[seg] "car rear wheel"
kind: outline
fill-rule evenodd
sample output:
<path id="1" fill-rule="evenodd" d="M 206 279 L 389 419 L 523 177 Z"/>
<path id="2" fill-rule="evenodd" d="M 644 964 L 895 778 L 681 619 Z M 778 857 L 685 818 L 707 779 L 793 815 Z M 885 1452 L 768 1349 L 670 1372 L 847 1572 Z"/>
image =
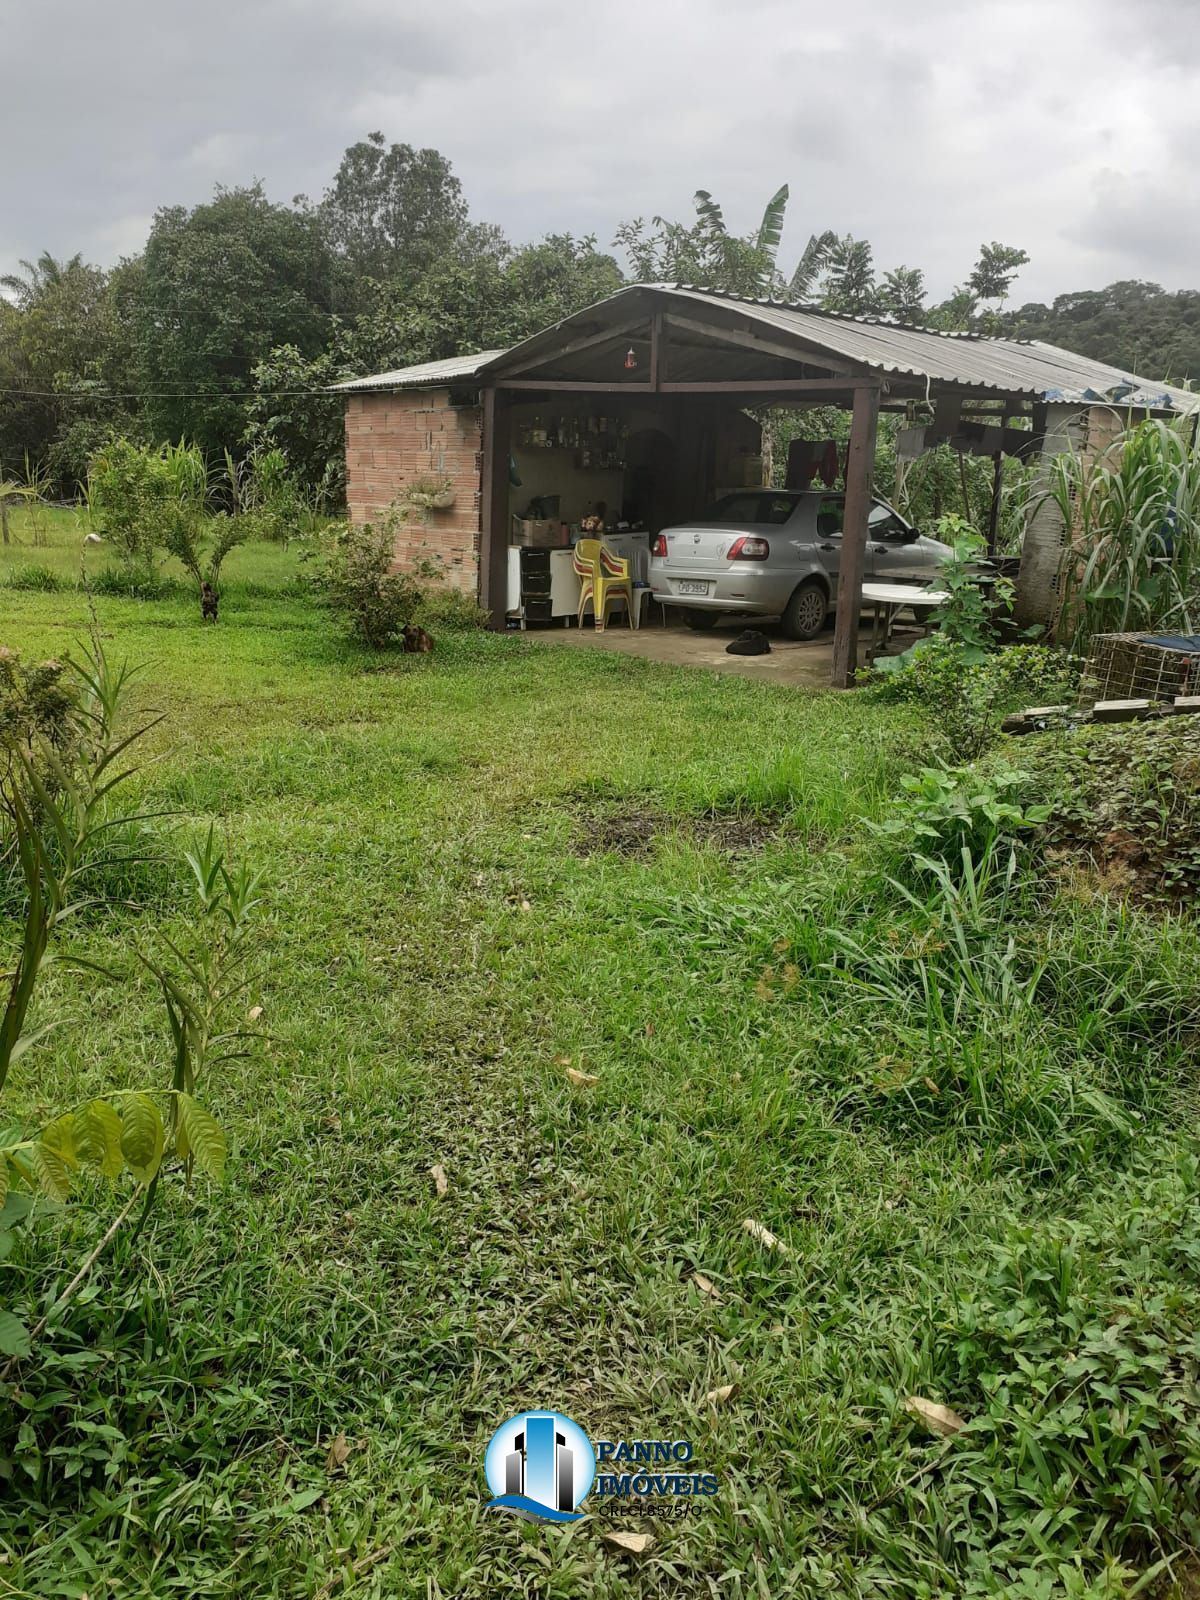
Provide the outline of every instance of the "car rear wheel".
<path id="1" fill-rule="evenodd" d="M 715 626 L 718 619 L 718 613 L 713 611 L 690 608 L 684 611 L 684 619 L 688 627 L 697 631 L 706 631 L 711 629 Z"/>
<path id="2" fill-rule="evenodd" d="M 817 580 L 813 579 L 799 585 L 792 595 L 782 615 L 782 631 L 788 640 L 809 640 L 815 638 L 823 628 L 828 610 L 828 597 L 823 585 Z"/>

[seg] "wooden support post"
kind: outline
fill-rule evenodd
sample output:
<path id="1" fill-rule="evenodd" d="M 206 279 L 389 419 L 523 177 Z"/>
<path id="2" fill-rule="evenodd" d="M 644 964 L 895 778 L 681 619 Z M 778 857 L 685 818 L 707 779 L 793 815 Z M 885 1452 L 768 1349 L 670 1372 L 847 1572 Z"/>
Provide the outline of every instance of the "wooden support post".
<path id="1" fill-rule="evenodd" d="M 852 419 L 845 475 L 845 501 L 837 593 L 831 681 L 834 687 L 849 688 L 854 683 L 857 666 L 858 633 L 876 441 L 881 392 L 878 384 L 855 386 Z"/>
<path id="2" fill-rule="evenodd" d="M 510 407 L 507 396 L 488 386 L 482 392 L 482 456 L 479 565 L 480 569 L 480 604 L 490 615 L 489 626 L 501 632 L 506 626 L 509 529 L 508 509 L 509 505 Z"/>
<path id="3" fill-rule="evenodd" d="M 1003 474 L 1003 453 L 998 451 L 993 455 L 993 481 L 988 523 L 986 552 L 989 558 L 995 555 L 998 536 L 1002 498 Z"/>
<path id="4" fill-rule="evenodd" d="M 651 324 L 650 372 L 650 382 L 653 389 L 658 392 L 660 383 L 665 375 L 665 341 L 664 318 L 662 312 L 654 312 Z"/>

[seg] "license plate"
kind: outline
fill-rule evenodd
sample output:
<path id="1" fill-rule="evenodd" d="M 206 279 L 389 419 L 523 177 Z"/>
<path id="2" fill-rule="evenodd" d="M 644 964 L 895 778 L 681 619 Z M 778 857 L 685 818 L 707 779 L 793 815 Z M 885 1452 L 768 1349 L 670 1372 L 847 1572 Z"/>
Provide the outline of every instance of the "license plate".
<path id="1" fill-rule="evenodd" d="M 690 595 L 707 595 L 710 587 L 708 581 L 679 581 L 676 585 L 678 593 Z"/>

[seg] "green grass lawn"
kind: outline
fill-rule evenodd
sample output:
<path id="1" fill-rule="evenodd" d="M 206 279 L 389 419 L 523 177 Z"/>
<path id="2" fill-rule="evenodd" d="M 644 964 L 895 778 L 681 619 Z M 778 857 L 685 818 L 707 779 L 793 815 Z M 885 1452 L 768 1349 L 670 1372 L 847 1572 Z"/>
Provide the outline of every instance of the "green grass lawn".
<path id="1" fill-rule="evenodd" d="M 201 1086 L 232 1142 L 225 1185 L 169 1183 L 141 1238 L 122 1234 L 7 1403 L 25 1420 L 0 1498 L 0 1595 L 549 1597 L 1115 1594 L 1195 1539 L 1200 1442 L 1194 1420 L 1200 1219 L 1190 1080 L 1199 958 L 1191 927 L 1053 895 L 1029 872 L 998 913 L 980 913 L 958 966 L 952 916 L 886 883 L 883 845 L 868 832 L 936 736 L 896 708 L 485 634 L 440 636 L 432 657 L 368 656 L 339 641 L 328 618 L 281 586 L 295 558 L 254 548 L 231 557 L 220 626 L 204 628 L 191 599 L 97 601 L 107 649 L 146 665 L 137 704 L 165 712 L 139 792 L 169 853 L 214 819 L 234 854 L 265 873 L 263 1045 Z M 13 1069 L 12 1110 L 34 1117 L 107 1087 L 163 1084 L 169 1073 L 165 1024 L 151 982 L 132 973 L 130 938 L 188 937 L 184 875 L 170 864 L 113 871 L 126 907 L 84 917 L 76 948 L 123 967 L 123 982 L 51 968 L 37 1010 L 62 1025 Z M 640 1557 L 610 1546 L 601 1516 L 562 1530 L 486 1516 L 482 1455 L 493 1429 L 518 1410 L 551 1407 L 571 1415 L 592 1438 L 689 1438 L 720 1493 L 686 1520 L 617 1519 L 656 1540 Z M 117 1206 L 99 1190 L 25 1240 L 8 1266 L 6 1295 L 60 1290 Z M 83 594 L 0 590 L 0 640 L 31 658 L 64 654 L 88 626 Z M 711 811 L 769 818 L 766 839 L 733 855 L 691 836 L 691 820 Z M 947 1446 L 903 1409 L 909 1394 L 951 1404 L 971 1423 Z M 649 841 L 635 853 L 588 849 L 589 831 L 615 815 Z M 1005 987 L 1009 970 L 1038 976 L 1025 1001 Z M 862 945 L 836 977 L 837 931 Z M 742 1227 L 752 1218 L 787 1247 L 769 1250 Z M 340 1471 L 325 1466 L 339 1432 L 351 1447 Z"/>

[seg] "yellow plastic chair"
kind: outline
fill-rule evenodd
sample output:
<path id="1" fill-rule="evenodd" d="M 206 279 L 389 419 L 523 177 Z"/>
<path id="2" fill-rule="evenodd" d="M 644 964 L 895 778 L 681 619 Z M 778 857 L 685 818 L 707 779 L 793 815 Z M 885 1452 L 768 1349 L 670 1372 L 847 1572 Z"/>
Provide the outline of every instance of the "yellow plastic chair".
<path id="1" fill-rule="evenodd" d="M 610 605 L 615 600 L 624 600 L 627 619 L 631 628 L 635 626 L 633 585 L 629 561 L 617 556 L 599 539 L 581 539 L 575 546 L 573 560 L 574 569 L 581 582 L 578 621 L 581 627 L 587 605 L 591 604 L 597 631 L 604 631 Z"/>
<path id="2" fill-rule="evenodd" d="M 573 568 L 580 581 L 580 592 L 577 619 L 577 625 L 581 628 L 587 604 L 592 604 L 595 613 L 595 585 L 600 546 L 599 539 L 580 539 L 573 548 Z"/>

